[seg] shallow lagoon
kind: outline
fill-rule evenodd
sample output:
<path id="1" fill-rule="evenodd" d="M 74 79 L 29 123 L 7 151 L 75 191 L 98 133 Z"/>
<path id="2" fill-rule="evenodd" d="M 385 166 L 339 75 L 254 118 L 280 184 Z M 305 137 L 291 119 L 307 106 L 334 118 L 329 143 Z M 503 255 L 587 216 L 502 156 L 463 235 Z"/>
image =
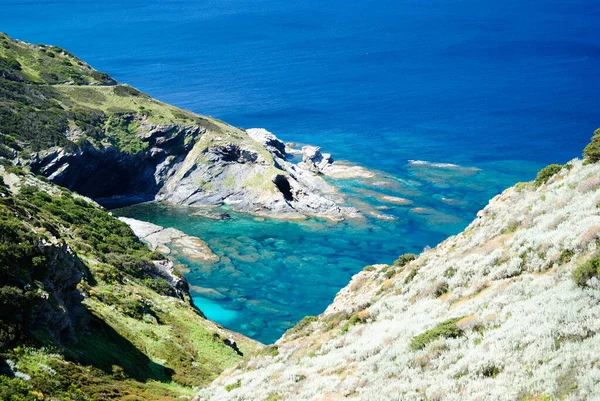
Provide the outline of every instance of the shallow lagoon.
<path id="1" fill-rule="evenodd" d="M 408 252 L 418 253 L 426 246 L 434 246 L 445 238 L 462 230 L 474 217 L 477 210 L 492 196 L 524 174 L 533 175 L 534 167 L 520 163 L 518 171 L 499 173 L 497 168 L 491 174 L 484 169 L 416 162 L 408 162 L 402 177 L 379 172 L 373 179 L 331 181 L 338 186 L 348 205 L 356 206 L 364 212 L 365 218 L 335 223 L 318 219 L 299 221 L 283 221 L 227 211 L 231 216 L 231 220 L 216 220 L 191 215 L 196 209 L 148 203 L 112 210 L 117 215 L 131 217 L 168 227 L 174 227 L 204 240 L 219 257 L 219 261 L 198 263 L 177 254 L 178 261 L 187 266 L 186 276 L 192 287 L 192 294 L 197 305 L 210 319 L 265 343 L 273 342 L 302 317 L 321 313 L 353 275 L 369 264 L 390 263 L 400 254 Z M 406 198 L 410 203 L 399 204 L 385 200 L 384 195 Z"/>

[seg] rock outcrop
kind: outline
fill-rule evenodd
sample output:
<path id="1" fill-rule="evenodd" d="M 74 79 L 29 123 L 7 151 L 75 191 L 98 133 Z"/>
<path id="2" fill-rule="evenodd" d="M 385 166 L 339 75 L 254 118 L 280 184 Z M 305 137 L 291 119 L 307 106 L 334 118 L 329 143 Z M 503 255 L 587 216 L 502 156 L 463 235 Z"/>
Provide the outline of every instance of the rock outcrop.
<path id="1" fill-rule="evenodd" d="M 167 255 L 181 252 L 185 257 L 199 261 L 214 261 L 218 260 L 218 256 L 216 256 L 204 241 L 196 237 L 188 235 L 179 230 L 172 228 L 167 228 L 151 223 L 124 217 L 119 217 L 119 219 L 128 225 L 138 237 L 148 245 L 151 250 L 156 250 Z"/>
<path id="2" fill-rule="evenodd" d="M 322 174 L 337 179 L 368 178 L 372 178 L 376 175 L 374 173 L 360 166 L 356 166 L 341 162 L 335 162 L 331 154 L 327 153 L 321 153 L 319 146 L 302 146 L 302 161 L 299 166 L 312 172 L 318 174 Z"/>
<path id="3" fill-rule="evenodd" d="M 579 159 L 541 173 L 535 183 L 522 183 L 493 198 L 464 231 L 416 257 L 399 258 L 396 264 L 371 266 L 355 276 L 322 315 L 305 318 L 276 342 L 277 352 L 256 356 L 245 364 L 226 372 L 208 388 L 198 394 L 195 400 L 339 400 L 348 398 L 360 400 L 600 400 L 600 282 L 598 275 L 600 240 L 600 164 L 585 164 Z"/>
<path id="4" fill-rule="evenodd" d="M 106 206 L 153 200 L 189 206 L 216 206 L 227 204 L 237 211 L 278 218 L 299 219 L 310 216 L 341 220 L 355 214 L 355 210 L 348 210 L 338 205 L 343 201 L 336 194 L 335 188 L 313 173 L 320 172 L 324 165 L 332 160 L 330 156 L 311 166 L 306 162 L 296 165 L 286 161 L 286 146 L 272 134 L 263 129 L 240 130 L 222 123 L 216 123 L 210 127 L 173 125 L 158 126 L 151 124 L 144 116 L 134 115 L 130 116 L 139 128 L 136 134 L 147 146 L 147 150 L 136 154 L 124 153 L 111 146 L 98 148 L 85 141 L 73 150 L 54 148 L 38 153 L 29 161 L 22 161 L 56 183 L 93 198 Z"/>

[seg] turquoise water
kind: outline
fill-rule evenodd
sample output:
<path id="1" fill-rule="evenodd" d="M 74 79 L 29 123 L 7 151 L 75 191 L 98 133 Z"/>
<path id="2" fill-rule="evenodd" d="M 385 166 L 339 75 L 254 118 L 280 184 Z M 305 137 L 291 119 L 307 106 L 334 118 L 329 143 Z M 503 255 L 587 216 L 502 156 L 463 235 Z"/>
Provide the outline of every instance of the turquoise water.
<path id="1" fill-rule="evenodd" d="M 192 286 L 192 294 L 197 305 L 210 319 L 266 343 L 273 342 L 287 329 L 304 316 L 321 313 L 341 288 L 347 284 L 351 276 L 370 264 L 393 262 L 398 255 L 408 252 L 418 253 L 426 246 L 434 246 L 446 237 L 459 231 L 474 217 L 472 211 L 479 205 L 471 199 L 489 196 L 500 190 L 501 182 L 513 181 L 515 177 L 509 174 L 490 174 L 481 169 L 408 163 L 404 177 L 379 172 L 374 179 L 332 181 L 339 186 L 348 205 L 358 206 L 365 215 L 365 219 L 355 219 L 337 223 L 317 219 L 295 222 L 261 218 L 225 210 L 232 216 L 231 220 L 219 221 L 192 215 L 195 209 L 154 204 L 144 204 L 113 210 L 116 215 L 131 217 L 168 227 L 174 227 L 203 239 L 219 257 L 219 261 L 199 263 L 178 254 L 177 259 L 190 269 L 184 273 Z M 413 203 L 407 205 L 397 205 L 380 199 L 384 195 L 403 197 Z"/>
<path id="2" fill-rule="evenodd" d="M 222 260 L 212 265 L 191 264 L 190 283 L 222 292 L 209 302 L 196 298 L 211 317 L 264 342 L 271 342 L 302 315 L 320 313 L 352 274 L 371 262 L 391 262 L 397 254 L 419 250 L 461 230 L 494 194 L 518 181 L 533 179 L 537 170 L 548 163 L 563 163 L 578 155 L 600 123 L 600 45 L 597 34 L 600 11 L 597 0 L 508 0 L 500 2 L 489 0 L 346 0 L 287 2 L 267 0 L 141 0 L 119 1 L 118 0 L 1 1 L 0 30 L 19 39 L 62 46 L 118 80 L 135 86 L 161 100 L 244 127 L 266 127 L 285 141 L 318 144 L 337 159 L 348 160 L 382 172 L 384 185 L 358 181 L 340 183 L 350 202 L 369 212 L 391 215 L 397 220 L 383 220 L 370 216 L 364 222 L 329 225 L 325 222 L 282 223 L 235 215 L 233 220 L 224 222 L 188 217 L 187 212 L 142 205 L 120 212 L 168 226 L 173 226 L 206 239 Z M 380 192 L 412 199 L 413 206 L 388 205 L 377 200 Z M 411 159 L 479 168 L 475 170 L 412 163 Z"/>

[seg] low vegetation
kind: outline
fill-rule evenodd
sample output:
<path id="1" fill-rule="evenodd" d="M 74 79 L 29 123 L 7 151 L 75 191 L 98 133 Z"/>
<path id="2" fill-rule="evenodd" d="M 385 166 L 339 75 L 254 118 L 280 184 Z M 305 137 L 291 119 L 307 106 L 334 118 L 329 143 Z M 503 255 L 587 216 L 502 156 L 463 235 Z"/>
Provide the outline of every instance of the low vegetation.
<path id="1" fill-rule="evenodd" d="M 163 255 L 150 250 L 137 239 L 129 227 L 89 200 L 17 170 L 20 182 L 13 190 L 0 185 L 0 360 L 11 361 L 8 367 L 0 365 L 0 399 L 25 400 L 47 397 L 54 399 L 122 399 L 127 396 L 148 400 L 168 400 L 193 393 L 192 387 L 207 385 L 223 370 L 240 360 L 241 356 L 227 343 L 224 331 L 202 317 L 201 313 L 190 305 L 187 292 L 176 289 L 157 271 L 154 262 L 164 259 Z M 255 347 L 254 342 L 242 340 L 238 345 L 243 353 L 251 353 Z"/>
<path id="2" fill-rule="evenodd" d="M 438 324 L 433 328 L 425 332 L 414 337 L 413 338 L 410 343 L 410 348 L 414 351 L 422 349 L 428 344 L 433 341 L 440 338 L 456 338 L 463 335 L 463 330 L 458 327 L 457 322 L 464 318 L 461 317 L 449 319 Z"/>
<path id="3" fill-rule="evenodd" d="M 600 161 L 600 128 L 595 130 L 590 142 L 585 148 L 583 152 L 584 159 L 586 162 L 593 163 Z"/>
<path id="4" fill-rule="evenodd" d="M 146 119 L 155 124 L 170 124 L 197 125 L 217 132 L 221 130 L 219 122 L 160 102 L 132 87 L 119 84 L 107 74 L 95 70 L 84 62 L 65 50 L 54 46 L 35 45 L 17 41 L 0 33 L 0 124 L 0 156 L 12 158 L 14 152 L 25 159 L 35 152 L 58 146 L 68 149 L 74 149 L 89 141 L 97 147 L 113 145 L 121 152 L 135 154 L 148 150 L 149 143 L 138 135 L 139 127 L 133 122 L 137 119 Z"/>
<path id="5" fill-rule="evenodd" d="M 588 281 L 595 277 L 596 278 L 600 277 L 600 255 L 596 254 L 592 258 L 582 265 L 577 268 L 573 273 L 573 277 L 575 281 L 578 285 L 583 286 L 587 285 Z"/>
<path id="6" fill-rule="evenodd" d="M 550 164 L 538 172 L 538 173 L 534 182 L 534 186 L 538 187 L 545 183 L 552 177 L 565 167 L 564 165 L 554 164 Z"/>
<path id="7" fill-rule="evenodd" d="M 417 255 L 411 253 L 407 253 L 400 256 L 395 260 L 393 264 L 398 267 L 403 267 L 409 263 L 417 258 Z"/>

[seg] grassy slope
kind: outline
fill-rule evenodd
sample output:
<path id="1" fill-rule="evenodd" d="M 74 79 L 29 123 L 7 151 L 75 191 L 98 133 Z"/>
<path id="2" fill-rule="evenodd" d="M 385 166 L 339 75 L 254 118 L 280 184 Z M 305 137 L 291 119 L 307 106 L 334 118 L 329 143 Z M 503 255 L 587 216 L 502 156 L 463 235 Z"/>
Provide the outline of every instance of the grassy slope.
<path id="1" fill-rule="evenodd" d="M 54 146 L 71 146 L 75 145 L 64 135 L 68 128 L 80 128 L 84 134 L 74 142 L 85 139 L 95 144 L 110 143 L 119 147 L 119 130 L 110 130 L 111 123 L 123 120 L 125 116 L 139 115 L 158 125 L 178 124 L 199 126 L 213 132 L 227 135 L 242 132 L 218 120 L 198 115 L 160 102 L 127 85 L 120 85 L 108 75 L 97 71 L 67 51 L 54 46 L 36 45 L 14 40 L 0 33 L 0 103 L 3 107 L 0 125 L 0 142 L 15 150 L 39 151 Z M 143 146 L 139 147 L 123 146 L 122 150 L 129 153 L 144 150 Z M 126 135 L 134 137 L 136 133 L 134 129 Z"/>
<path id="2" fill-rule="evenodd" d="M 198 115 L 161 102 L 129 86 L 119 84 L 108 75 L 97 71 L 65 50 L 52 46 L 34 45 L 14 40 L 0 33 L 0 157 L 11 158 L 18 156 L 28 160 L 35 153 L 57 146 L 72 149 L 89 142 L 97 148 L 111 146 L 124 153 L 137 154 L 149 151 L 150 145 L 142 134 L 150 127 L 141 127 L 138 121 L 145 121 L 147 125 L 199 127 L 204 134 L 194 148 L 195 157 L 187 159 L 188 164 L 210 164 L 203 155 L 213 146 L 221 146 L 234 143 L 259 153 L 266 164 L 273 165 L 273 157 L 262 145 L 252 140 L 244 131 L 212 118 Z M 276 191 L 270 175 L 259 174 L 254 178 L 243 183 L 233 183 L 245 188 L 252 187 L 261 190 Z M 204 182 L 199 186 L 210 192 L 213 188 Z M 188 169 L 183 169 L 177 176 L 185 175 Z M 274 173 L 284 173 L 272 168 Z"/>
<path id="3" fill-rule="evenodd" d="M 0 273 L 2 280 L 0 291 L 0 348 L 4 357 L 17 363 L 19 372 L 31 376 L 31 381 L 0 375 L 0 399 L 35 399 L 36 392 L 65 399 L 119 399 L 129 394 L 132 399 L 171 399 L 192 393 L 192 387 L 206 385 L 223 370 L 242 358 L 223 342 L 229 333 L 205 319 L 192 306 L 171 294 L 168 285 L 148 278 L 146 271 L 149 261 L 162 256 L 151 252 L 137 240 L 129 228 L 96 205 L 76 195 L 26 174 L 10 174 L 0 166 L 0 175 L 5 183 L 11 183 L 12 191 L 0 184 L 0 249 Z M 73 250 L 89 271 L 77 287 L 82 296 L 89 323 L 75 329 L 76 341 L 55 338 L 43 328 L 30 331 L 21 319 L 13 319 L 15 302 L 25 317 L 39 305 L 45 291 L 44 267 L 50 263 L 35 245 L 41 237 L 51 243 L 65 243 Z M 234 336 L 244 354 L 251 352 L 257 344 L 240 336 Z M 17 247 L 13 253 L 16 244 L 31 244 Z"/>

